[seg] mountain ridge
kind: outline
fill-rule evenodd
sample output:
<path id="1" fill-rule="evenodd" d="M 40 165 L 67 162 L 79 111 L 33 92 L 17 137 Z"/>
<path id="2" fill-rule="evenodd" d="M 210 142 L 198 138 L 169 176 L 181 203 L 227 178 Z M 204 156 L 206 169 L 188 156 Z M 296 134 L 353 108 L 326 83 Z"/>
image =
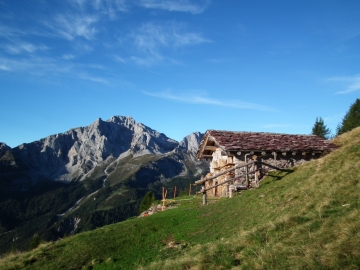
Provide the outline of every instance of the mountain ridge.
<path id="1" fill-rule="evenodd" d="M 141 198 L 150 190 L 159 198 L 161 194 L 161 187 L 172 188 L 175 184 L 179 191 L 184 190 L 208 169 L 207 163 L 196 159 L 196 150 L 203 136 L 201 132 L 194 132 L 178 142 L 128 116 L 114 116 L 104 122 L 100 117 L 88 126 L 75 128 L 12 148 L 0 142 L 0 233 L 12 231 L 0 240 L 0 252 L 4 252 L 9 246 L 14 244 L 20 249 L 24 249 L 34 234 L 38 234 L 45 240 L 55 240 L 67 234 L 72 234 L 126 219 L 137 214 Z M 21 239 L 14 242 L 13 239 Z"/>
<path id="2" fill-rule="evenodd" d="M 112 155 L 117 158 L 121 159 L 132 154 L 135 157 L 149 154 L 160 155 L 171 152 L 177 147 L 185 148 L 190 145 L 187 151 L 193 152 L 198 144 L 197 140 L 201 134 L 200 132 L 195 132 L 196 136 L 185 139 L 185 137 L 181 143 L 169 138 L 164 134 L 150 128 L 141 123 L 136 122 L 132 117 L 126 116 L 114 116 L 104 122 L 100 117 L 88 126 L 75 128 L 69 130 L 65 132 L 52 135 L 30 143 L 25 143 L 13 148 L 8 147 L 5 143 L 1 143 L 1 157 L 5 152 L 10 150 L 17 158 L 22 160 L 31 171 L 37 171 L 38 174 L 34 173 L 30 182 L 36 182 L 35 177 L 48 178 L 52 180 L 71 181 L 75 179 L 82 179 L 91 170 Z"/>

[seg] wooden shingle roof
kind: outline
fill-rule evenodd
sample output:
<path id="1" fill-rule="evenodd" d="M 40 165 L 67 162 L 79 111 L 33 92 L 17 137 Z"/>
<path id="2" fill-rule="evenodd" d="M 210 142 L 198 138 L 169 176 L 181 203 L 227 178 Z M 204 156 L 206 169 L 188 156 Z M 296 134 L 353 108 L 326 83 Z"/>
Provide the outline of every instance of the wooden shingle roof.
<path id="1" fill-rule="evenodd" d="M 286 151 L 309 152 L 329 152 L 337 148 L 335 145 L 326 140 L 314 135 L 278 134 L 280 133 L 250 132 L 237 132 L 213 130 L 208 130 L 204 136 L 201 142 L 196 156 L 201 159 L 204 154 L 205 146 L 209 145 L 207 141 L 212 141 L 215 146 L 220 148 L 225 151 L 270 151 L 281 152 Z"/>

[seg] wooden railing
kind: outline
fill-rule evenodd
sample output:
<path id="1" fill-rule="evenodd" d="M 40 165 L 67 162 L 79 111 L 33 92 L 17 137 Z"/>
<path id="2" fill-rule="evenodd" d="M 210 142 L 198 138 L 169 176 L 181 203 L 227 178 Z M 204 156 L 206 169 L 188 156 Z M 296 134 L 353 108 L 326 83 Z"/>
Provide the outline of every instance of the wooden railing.
<path id="1" fill-rule="evenodd" d="M 257 161 L 251 161 L 245 164 L 237 165 L 227 170 L 221 172 L 209 177 L 196 181 L 195 180 L 195 184 L 202 184 L 209 180 L 215 179 L 216 178 L 226 173 L 230 172 L 239 168 L 245 167 L 255 163 Z"/>
<path id="2" fill-rule="evenodd" d="M 203 186 L 202 187 L 201 191 L 200 191 L 195 194 L 203 194 L 203 205 L 207 205 L 206 191 L 210 190 L 214 188 L 227 183 L 234 180 L 234 178 L 231 178 L 220 183 L 219 183 L 207 188 L 205 188 L 205 182 L 211 180 L 212 180 L 218 177 L 234 170 L 245 167 L 246 168 L 246 172 L 245 173 L 246 179 L 248 179 L 248 175 L 257 172 L 259 169 L 251 171 L 250 173 L 248 170 L 248 166 L 253 164 L 256 163 L 260 165 L 264 165 L 274 169 L 281 170 L 283 170 L 282 169 L 267 163 L 259 161 L 254 160 L 243 164 L 237 165 L 231 168 L 218 173 L 214 175 L 209 177 L 203 178 L 195 182 L 196 185 L 200 184 Z M 255 174 L 255 182 L 258 184 L 257 174 Z M 246 184 L 246 188 L 248 188 L 248 181 Z"/>

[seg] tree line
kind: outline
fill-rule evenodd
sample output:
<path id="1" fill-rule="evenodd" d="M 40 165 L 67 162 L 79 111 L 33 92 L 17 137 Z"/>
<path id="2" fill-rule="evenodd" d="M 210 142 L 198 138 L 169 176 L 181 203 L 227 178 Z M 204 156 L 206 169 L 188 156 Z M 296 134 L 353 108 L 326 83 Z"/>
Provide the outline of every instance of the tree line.
<path id="1" fill-rule="evenodd" d="M 312 134 L 315 135 L 319 136 L 325 139 L 330 139 L 334 137 L 349 131 L 359 126 L 360 126 L 360 99 L 356 99 L 356 101 L 352 104 L 340 123 L 338 125 L 336 129 L 336 133 L 333 135 L 331 134 L 331 130 L 325 125 L 324 121 L 321 117 L 317 117 L 313 127 L 312 130 Z"/>

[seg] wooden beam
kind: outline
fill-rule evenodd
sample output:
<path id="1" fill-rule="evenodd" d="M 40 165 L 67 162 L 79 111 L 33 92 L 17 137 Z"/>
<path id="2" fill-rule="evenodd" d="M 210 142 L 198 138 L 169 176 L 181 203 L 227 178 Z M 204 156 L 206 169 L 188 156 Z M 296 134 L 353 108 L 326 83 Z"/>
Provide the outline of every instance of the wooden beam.
<path id="1" fill-rule="evenodd" d="M 202 191 L 197 192 L 197 194 L 200 194 L 212 189 L 216 187 L 224 184 L 230 181 L 233 181 L 234 179 L 235 178 L 231 178 L 229 179 L 224 181 L 218 184 L 212 186 L 205 189 L 200 190 Z M 249 174 L 255 173 L 257 171 L 251 171 L 253 172 L 249 172 Z"/>
<path id="2" fill-rule="evenodd" d="M 214 156 L 210 155 L 201 155 L 202 158 L 212 158 Z"/>
<path id="3" fill-rule="evenodd" d="M 204 150 L 216 151 L 217 148 L 214 146 L 205 146 Z"/>
<path id="4" fill-rule="evenodd" d="M 209 138 L 209 134 L 205 134 L 205 135 L 202 140 L 198 152 L 200 155 L 199 154 L 198 159 L 202 158 L 202 154 Z"/>
<path id="5" fill-rule="evenodd" d="M 224 181 L 218 184 L 216 184 L 212 186 L 198 192 L 195 194 L 200 194 L 212 189 L 216 187 L 224 184 L 230 181 L 234 181 L 235 179 L 236 178 L 231 178 L 229 179 Z M 259 171 L 257 170 L 253 171 L 252 171 L 247 174 L 255 174 Z"/>
<path id="6" fill-rule="evenodd" d="M 234 179 L 231 179 L 233 178 L 229 179 L 225 181 L 218 184 L 217 184 L 205 189 L 206 188 L 202 189 L 199 193 L 198 191 L 197 194 L 206 193 L 206 191 L 210 190 L 216 187 L 224 184 Z"/>

